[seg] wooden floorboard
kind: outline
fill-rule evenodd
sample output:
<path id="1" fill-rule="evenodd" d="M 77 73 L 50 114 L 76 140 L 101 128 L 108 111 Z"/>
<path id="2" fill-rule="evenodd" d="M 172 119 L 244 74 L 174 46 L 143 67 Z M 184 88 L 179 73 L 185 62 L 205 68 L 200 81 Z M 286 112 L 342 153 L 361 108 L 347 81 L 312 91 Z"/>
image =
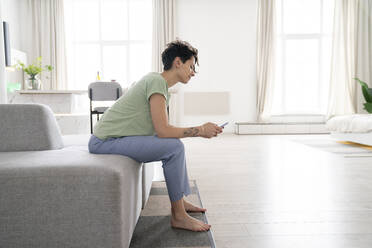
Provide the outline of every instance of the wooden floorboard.
<path id="1" fill-rule="evenodd" d="M 305 138 L 329 138 L 329 135 L 276 135 L 239 135 L 227 134 L 213 139 L 193 138 L 183 139 L 186 149 L 189 177 L 197 182 L 204 206 L 208 209 L 207 214 L 218 247 L 275 247 L 328 247 L 351 247 L 355 248 L 372 247 L 372 157 L 348 158 L 291 141 L 298 137 Z"/>

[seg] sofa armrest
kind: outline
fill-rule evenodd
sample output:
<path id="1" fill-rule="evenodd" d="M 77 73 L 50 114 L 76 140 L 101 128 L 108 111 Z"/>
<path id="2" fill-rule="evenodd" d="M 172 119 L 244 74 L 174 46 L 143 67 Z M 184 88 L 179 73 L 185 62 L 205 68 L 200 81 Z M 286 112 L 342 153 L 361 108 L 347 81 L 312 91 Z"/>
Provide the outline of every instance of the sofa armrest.
<path id="1" fill-rule="evenodd" d="M 40 104 L 0 104 L 0 141 L 0 152 L 13 151 L 20 151 L 53 150 L 63 148 L 63 144 L 60 130 L 51 110 L 48 106 Z"/>

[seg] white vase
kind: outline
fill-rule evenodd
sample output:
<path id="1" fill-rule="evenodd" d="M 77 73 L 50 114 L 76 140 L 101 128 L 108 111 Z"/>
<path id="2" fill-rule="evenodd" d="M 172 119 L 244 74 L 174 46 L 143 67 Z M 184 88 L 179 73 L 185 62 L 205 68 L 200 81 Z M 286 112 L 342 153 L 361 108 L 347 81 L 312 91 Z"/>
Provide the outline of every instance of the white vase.
<path id="1" fill-rule="evenodd" d="M 27 89 L 32 90 L 40 90 L 41 88 L 41 80 L 36 76 L 33 78 L 26 79 L 26 81 Z"/>

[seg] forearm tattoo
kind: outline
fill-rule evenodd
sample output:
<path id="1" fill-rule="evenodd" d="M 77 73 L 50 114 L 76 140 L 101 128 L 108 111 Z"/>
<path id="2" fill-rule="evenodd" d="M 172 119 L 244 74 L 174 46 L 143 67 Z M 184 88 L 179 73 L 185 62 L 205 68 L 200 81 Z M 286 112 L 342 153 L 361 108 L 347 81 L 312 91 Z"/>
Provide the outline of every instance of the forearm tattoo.
<path id="1" fill-rule="evenodd" d="M 199 129 L 194 127 L 193 127 L 191 128 L 190 128 L 185 131 L 184 132 L 184 136 L 187 137 L 194 137 L 198 136 L 199 132 Z"/>

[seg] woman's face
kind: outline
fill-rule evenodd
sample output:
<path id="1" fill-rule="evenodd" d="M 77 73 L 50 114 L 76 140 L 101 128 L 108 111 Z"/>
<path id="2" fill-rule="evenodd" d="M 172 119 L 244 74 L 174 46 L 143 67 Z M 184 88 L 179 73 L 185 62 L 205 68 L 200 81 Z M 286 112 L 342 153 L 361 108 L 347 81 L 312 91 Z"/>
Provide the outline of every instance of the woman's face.
<path id="1" fill-rule="evenodd" d="M 195 58 L 193 57 L 183 63 L 180 59 L 180 65 L 178 68 L 179 81 L 186 84 L 195 74 Z"/>

